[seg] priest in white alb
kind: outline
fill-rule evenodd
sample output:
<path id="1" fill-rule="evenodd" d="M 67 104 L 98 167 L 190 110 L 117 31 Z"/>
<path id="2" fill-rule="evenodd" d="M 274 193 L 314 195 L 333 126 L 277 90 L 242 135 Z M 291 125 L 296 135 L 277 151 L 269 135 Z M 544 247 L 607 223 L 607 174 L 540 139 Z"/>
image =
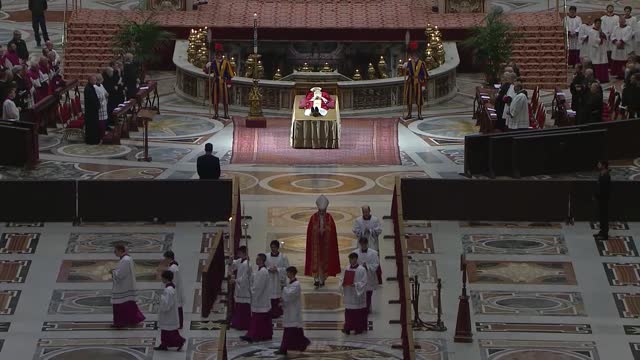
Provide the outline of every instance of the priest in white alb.
<path id="1" fill-rule="evenodd" d="M 611 41 L 614 46 L 612 51 L 611 74 L 619 79 L 624 79 L 626 65 L 629 56 L 633 51 L 633 28 L 627 24 L 624 17 L 619 17 L 619 25 L 614 30 L 611 36 Z"/>
<path id="2" fill-rule="evenodd" d="M 345 316 L 344 327 L 341 331 L 348 335 L 352 330 L 356 334 L 360 334 L 368 329 L 368 317 L 366 296 L 367 280 L 367 273 L 364 267 L 358 265 L 358 255 L 352 252 L 349 256 L 349 266 L 343 272 L 340 282 L 340 287 L 343 292 L 343 301 L 345 309 Z"/>
<path id="3" fill-rule="evenodd" d="M 248 331 L 245 335 L 239 338 L 245 341 L 250 342 L 271 340 L 273 333 L 272 323 L 270 314 L 271 306 L 271 299 L 270 278 L 268 270 L 265 265 L 266 259 L 266 255 L 260 252 L 256 258 L 257 271 L 253 275 L 251 286 L 251 312 L 252 310 L 250 325 Z"/>
<path id="4" fill-rule="evenodd" d="M 358 256 L 358 264 L 362 266 L 366 271 L 367 275 L 366 296 L 367 312 L 371 313 L 372 294 L 378 285 L 377 272 L 380 266 L 379 259 L 379 255 L 377 251 L 368 247 L 369 241 L 367 237 L 360 237 L 358 241 L 359 247 L 355 252 Z"/>
<path id="5" fill-rule="evenodd" d="M 296 267 L 291 266 L 286 269 L 287 283 L 283 289 L 282 294 L 282 302 L 284 310 L 283 326 L 284 330 L 280 347 L 276 354 L 282 355 L 286 355 L 289 350 L 296 351 L 305 351 L 310 343 L 309 339 L 305 337 L 303 328 L 304 326 L 302 316 L 301 286 L 296 277 L 297 273 Z"/>
<path id="6" fill-rule="evenodd" d="M 134 326 L 145 320 L 144 316 L 141 312 L 136 303 L 136 283 L 134 265 L 133 259 L 128 254 L 124 245 L 117 243 L 114 247 L 114 254 L 121 259 L 116 268 L 111 270 L 113 284 L 111 301 L 113 309 L 113 322 L 112 327 L 119 328 Z"/>
<path id="7" fill-rule="evenodd" d="M 606 35 L 606 39 L 605 43 L 607 53 L 606 53 L 609 66 L 611 59 L 611 54 L 614 47 L 611 41 L 611 36 L 615 28 L 619 23 L 619 16 L 614 14 L 614 5 L 607 5 L 606 9 L 606 13 L 599 19 L 602 21 L 601 28 L 602 32 Z"/>
<path id="8" fill-rule="evenodd" d="M 165 252 L 163 256 L 166 264 L 169 270 L 173 273 L 173 277 L 172 282 L 175 288 L 177 305 L 178 309 L 179 323 L 179 329 L 183 329 L 184 315 L 183 311 L 184 299 L 184 293 L 183 286 L 179 269 L 179 265 L 175 259 L 175 255 L 173 251 L 170 250 Z"/>
<path id="9" fill-rule="evenodd" d="M 289 262 L 286 256 L 279 251 L 280 243 L 278 240 L 273 240 L 270 244 L 271 253 L 267 254 L 266 264 L 265 264 L 269 272 L 270 280 L 271 302 L 271 310 L 270 310 L 272 319 L 278 318 L 282 316 L 283 312 L 281 305 L 282 288 L 286 283 L 286 270 L 289 266 Z"/>
<path id="10" fill-rule="evenodd" d="M 591 30 L 592 26 L 586 22 L 583 22 L 580 27 L 578 34 L 578 41 L 580 56 L 580 60 L 581 62 L 585 60 L 590 60 L 590 54 L 591 48 L 588 41 L 588 37 Z"/>
<path id="11" fill-rule="evenodd" d="M 175 347 L 180 352 L 186 340 L 179 334 L 178 296 L 176 286 L 173 282 L 174 274 L 171 270 L 166 270 L 161 274 L 164 289 L 159 302 L 158 321 L 158 326 L 161 331 L 161 344 L 153 349 L 156 350 L 165 351 Z"/>
<path id="12" fill-rule="evenodd" d="M 247 255 L 247 246 L 240 246 L 237 251 L 238 258 L 230 261 L 231 265 L 230 273 L 234 274 L 230 278 L 230 282 L 234 287 L 234 305 L 232 313 L 232 317 L 230 327 L 239 330 L 248 330 L 251 322 L 251 281 L 252 273 L 250 265 L 250 261 Z"/>
<path id="13" fill-rule="evenodd" d="M 595 19 L 593 26 L 588 35 L 588 41 L 590 48 L 590 59 L 593 65 L 596 79 L 601 83 L 607 83 L 609 79 L 607 53 L 608 36 L 601 30 L 601 19 Z"/>
<path id="14" fill-rule="evenodd" d="M 379 236 L 382 232 L 382 225 L 378 217 L 371 214 L 371 209 L 367 204 L 361 207 L 362 215 L 354 220 L 352 231 L 357 238 L 366 237 L 369 241 L 369 248 L 375 249 L 377 252 L 379 249 Z"/>
<path id="15" fill-rule="evenodd" d="M 569 49 L 568 64 L 572 66 L 580 62 L 580 58 L 579 35 L 579 31 L 582 24 L 581 17 L 576 15 L 577 10 L 576 6 L 569 6 L 569 15 L 566 16 L 565 20 L 565 24 L 567 31 L 568 41 L 569 45 Z"/>

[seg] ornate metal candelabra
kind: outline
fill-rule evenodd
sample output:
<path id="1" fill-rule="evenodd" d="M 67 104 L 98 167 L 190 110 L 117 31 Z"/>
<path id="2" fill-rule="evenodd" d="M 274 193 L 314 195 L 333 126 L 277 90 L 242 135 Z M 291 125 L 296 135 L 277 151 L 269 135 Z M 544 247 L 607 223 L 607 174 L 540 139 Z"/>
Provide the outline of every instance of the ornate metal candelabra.
<path id="1" fill-rule="evenodd" d="M 418 275 L 415 275 L 412 284 L 412 302 L 414 313 L 413 328 L 434 331 L 446 331 L 447 329 L 442 320 L 441 299 L 441 288 L 442 286 L 440 277 L 438 278 L 437 285 L 437 320 L 434 322 L 425 322 L 420 318 L 419 311 L 420 285 L 421 286 L 418 280 Z"/>
<path id="2" fill-rule="evenodd" d="M 266 122 L 262 110 L 262 95 L 259 88 L 260 69 L 261 63 L 260 58 L 262 57 L 258 54 L 257 37 L 257 13 L 254 13 L 254 35 L 253 40 L 254 44 L 253 49 L 253 54 L 250 55 L 253 64 L 252 71 L 253 84 L 248 96 L 249 96 L 249 113 L 246 120 L 246 127 L 266 127 Z"/>

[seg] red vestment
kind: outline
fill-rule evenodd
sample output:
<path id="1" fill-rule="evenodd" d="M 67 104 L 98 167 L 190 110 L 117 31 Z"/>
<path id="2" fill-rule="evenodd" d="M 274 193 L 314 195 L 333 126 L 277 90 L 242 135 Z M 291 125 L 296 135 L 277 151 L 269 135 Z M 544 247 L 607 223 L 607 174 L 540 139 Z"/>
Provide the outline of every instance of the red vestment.
<path id="1" fill-rule="evenodd" d="M 334 276 L 341 273 L 338 247 L 336 226 L 332 217 L 329 213 L 325 213 L 323 230 L 322 235 L 320 229 L 320 214 L 317 212 L 312 215 L 308 225 L 306 241 L 305 274 L 307 276 L 318 277 L 322 271 L 322 276 Z"/>
<path id="2" fill-rule="evenodd" d="M 326 110 L 335 108 L 335 100 L 326 92 L 322 91 L 322 97 L 327 100 L 327 102 L 321 101 L 321 108 Z M 310 91 L 302 101 L 301 99 L 299 106 L 300 108 L 309 109 L 313 107 L 314 101 L 312 100 L 314 97 L 314 92 Z"/>

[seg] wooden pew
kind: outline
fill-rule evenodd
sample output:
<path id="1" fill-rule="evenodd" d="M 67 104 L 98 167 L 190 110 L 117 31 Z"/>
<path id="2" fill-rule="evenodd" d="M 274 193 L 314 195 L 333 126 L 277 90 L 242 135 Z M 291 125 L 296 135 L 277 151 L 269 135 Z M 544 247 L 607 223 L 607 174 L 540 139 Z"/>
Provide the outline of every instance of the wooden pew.
<path id="1" fill-rule="evenodd" d="M 12 158 L 16 161 L 13 165 L 32 167 L 39 161 L 39 148 L 38 123 L 26 121 L 18 121 L 0 120 L 0 125 L 4 126 L 4 135 L 8 137 L 8 133 L 15 133 L 18 137 L 15 139 L 9 138 L 6 143 L 3 139 L 1 142 L 2 156 L 7 156 L 6 159 Z M 15 154 L 15 158 L 10 154 L 5 153 L 15 151 L 21 154 Z M 28 118 L 29 114 L 24 116 Z M 18 131 L 15 128 L 22 129 Z"/>
<path id="2" fill-rule="evenodd" d="M 113 144 L 120 145 L 120 138 L 129 138 L 129 125 L 133 122 L 137 121 L 136 103 L 137 103 L 135 99 L 129 99 L 114 109 L 111 115 L 113 122 L 112 131 L 108 133 L 102 140 L 103 144 Z"/>

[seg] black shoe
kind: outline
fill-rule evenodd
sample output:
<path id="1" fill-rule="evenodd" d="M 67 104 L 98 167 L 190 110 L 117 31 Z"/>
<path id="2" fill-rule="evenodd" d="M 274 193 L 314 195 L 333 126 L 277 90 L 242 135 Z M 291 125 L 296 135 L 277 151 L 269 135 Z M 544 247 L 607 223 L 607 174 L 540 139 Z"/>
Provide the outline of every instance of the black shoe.
<path id="1" fill-rule="evenodd" d="M 175 350 L 179 352 L 182 350 L 182 349 L 186 341 L 185 341 Z"/>
<path id="2" fill-rule="evenodd" d="M 287 353 L 287 351 L 285 350 L 278 350 L 273 354 L 280 355 L 286 355 Z"/>
<path id="3" fill-rule="evenodd" d="M 321 281 L 320 283 L 320 287 L 324 287 L 325 285 L 325 281 Z"/>
<path id="4" fill-rule="evenodd" d="M 314 287 L 318 288 L 320 287 L 320 283 L 319 281 L 315 281 L 314 283 Z"/>
<path id="5" fill-rule="evenodd" d="M 347 335 L 350 335 L 350 330 L 345 330 L 344 328 L 340 331 L 343 333 Z"/>
<path id="6" fill-rule="evenodd" d="M 153 350 L 160 351 L 166 351 L 169 349 L 165 346 L 161 345 L 153 348 L 155 349 Z"/>
<path id="7" fill-rule="evenodd" d="M 247 336 L 240 336 L 240 339 L 247 342 L 252 343 L 253 341 L 253 339 Z"/>
<path id="8" fill-rule="evenodd" d="M 603 234 L 597 233 L 599 234 L 595 234 L 594 237 L 597 240 L 608 240 L 609 237 L 608 234 Z"/>
<path id="9" fill-rule="evenodd" d="M 412 115 L 410 114 L 406 116 L 405 115 L 404 120 L 407 120 L 412 119 Z"/>

